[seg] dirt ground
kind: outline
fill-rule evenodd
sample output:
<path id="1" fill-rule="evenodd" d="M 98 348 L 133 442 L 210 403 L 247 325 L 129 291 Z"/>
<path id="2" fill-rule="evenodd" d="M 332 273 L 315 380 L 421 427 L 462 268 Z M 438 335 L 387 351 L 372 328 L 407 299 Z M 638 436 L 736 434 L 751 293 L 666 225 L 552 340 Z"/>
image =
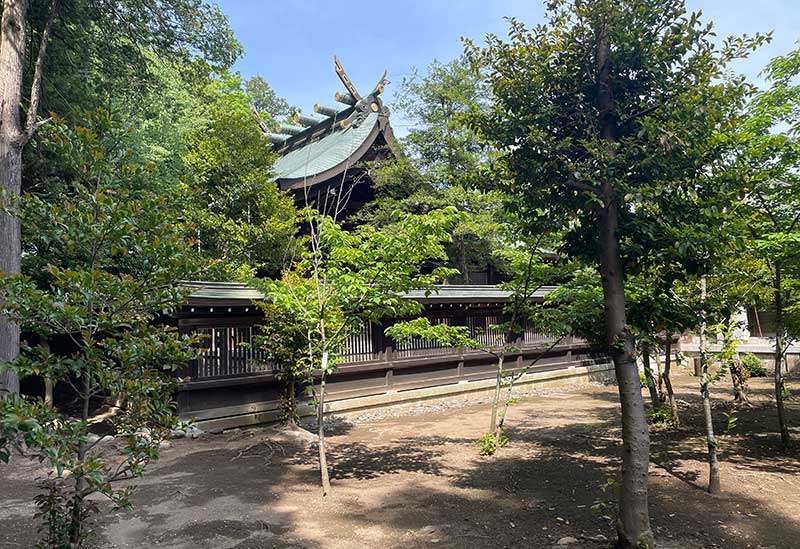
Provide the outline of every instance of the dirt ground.
<path id="1" fill-rule="evenodd" d="M 494 457 L 480 457 L 475 441 L 486 428 L 489 408 L 485 401 L 466 405 L 423 405 L 412 411 L 384 411 L 333 422 L 329 440 L 334 492 L 324 500 L 319 495 L 315 448 L 295 445 L 268 427 L 173 441 L 139 484 L 132 511 L 107 514 L 94 523 L 93 547 L 239 548 L 551 547 L 567 535 L 579 540 L 569 547 L 608 547 L 613 539 L 613 488 L 604 488 L 616 475 L 619 464 L 619 407 L 615 386 L 590 385 L 526 398 L 512 407 L 507 424 L 510 443 Z M 755 407 L 741 410 L 736 428 L 721 438 L 723 496 L 713 497 L 702 490 L 707 477 L 696 379 L 682 373 L 675 379 L 687 426 L 683 431 L 653 430 L 649 516 L 661 547 L 779 548 L 800 547 L 800 450 L 787 455 L 779 453 L 769 379 L 750 380 Z M 36 489 L 31 479 L 45 472 L 38 465 L 18 459 L 0 470 L 0 547 L 31 547 L 37 538 L 32 499 Z M 724 380 L 713 389 L 717 432 L 725 430 L 732 395 Z M 788 404 L 795 441 L 800 439 L 800 396 Z M 796 395 L 800 395 L 800 383 L 790 385 Z"/>

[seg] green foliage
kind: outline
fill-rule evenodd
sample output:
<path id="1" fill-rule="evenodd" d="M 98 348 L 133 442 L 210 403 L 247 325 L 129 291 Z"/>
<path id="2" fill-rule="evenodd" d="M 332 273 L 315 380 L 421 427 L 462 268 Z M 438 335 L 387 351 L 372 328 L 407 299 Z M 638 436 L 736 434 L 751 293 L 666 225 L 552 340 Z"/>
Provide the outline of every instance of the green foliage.
<path id="1" fill-rule="evenodd" d="M 719 246 L 709 227 L 716 227 L 721 209 L 719 196 L 728 190 L 718 185 L 718 173 L 708 168 L 720 162 L 731 148 L 724 140 L 725 133 L 736 125 L 735 114 L 749 89 L 740 78 L 726 78 L 726 63 L 762 43 L 765 37 L 729 41 L 719 50 L 709 38 L 713 28 L 702 23 L 696 14 L 687 14 L 682 0 L 661 0 L 642 3 L 582 2 L 559 1 L 548 4 L 547 22 L 531 28 L 512 18 L 508 41 L 490 34 L 484 48 L 467 42 L 467 54 L 477 70 L 485 74 L 494 95 L 486 112 L 474 111 L 468 116 L 471 127 L 502 153 L 485 179 L 487 186 L 515 198 L 508 204 L 519 220 L 547 220 L 553 229 L 564 229 L 564 252 L 593 264 L 598 258 L 598 218 L 606 203 L 613 200 L 619 211 L 619 239 L 627 277 L 648 264 L 657 264 L 674 257 L 688 269 L 697 271 L 698 260 Z M 601 135 L 600 124 L 605 119 L 600 110 L 594 60 L 597 34 L 593 30 L 602 24 L 610 43 L 609 76 L 614 105 L 613 136 Z"/>
<path id="2" fill-rule="evenodd" d="M 485 271 L 489 266 L 503 273 L 508 272 L 508 266 L 495 252 L 507 245 L 508 227 L 502 207 L 504 197 L 499 193 L 477 191 L 474 180 L 480 165 L 488 160 L 488 149 L 478 141 L 474 132 L 461 123 L 462 117 L 471 110 L 482 108 L 486 100 L 486 86 L 469 69 L 464 59 L 460 58 L 448 63 L 433 62 L 422 76 L 416 71 L 412 77 L 404 78 L 393 103 L 414 126 L 401 143 L 406 156 L 374 166 L 371 171 L 375 184 L 376 199 L 356 215 L 356 220 L 378 226 L 391 222 L 395 210 L 419 214 L 446 207 L 454 207 L 464 214 L 452 230 L 452 241 L 447 245 L 448 265 L 461 271 L 450 280 L 456 283 L 475 282 L 475 273 Z"/>
<path id="3" fill-rule="evenodd" d="M 749 377 L 764 377 L 768 375 L 768 371 L 764 368 L 762 360 L 752 353 L 747 353 L 740 358 L 741 365 L 748 378 Z"/>
<path id="4" fill-rule="evenodd" d="M 800 209 L 800 177 L 797 170 L 800 159 L 800 86 L 797 81 L 800 76 L 800 48 L 772 60 L 764 70 L 764 75 L 770 86 L 757 94 L 747 108 L 747 118 L 737 136 L 739 145 L 736 169 L 741 176 L 742 186 L 746 193 L 740 211 L 749 228 L 748 251 L 765 265 L 753 276 L 754 282 L 763 284 L 762 305 L 773 308 L 776 319 L 780 319 L 780 329 L 789 337 L 800 336 L 800 302 L 797 297 L 800 285 L 800 225 L 797 214 Z"/>
<path id="5" fill-rule="evenodd" d="M 487 456 L 494 455 L 497 451 L 508 443 L 509 439 L 505 436 L 501 434 L 498 439 L 494 433 L 486 433 L 476 442 L 480 448 L 480 455 Z"/>
<path id="6" fill-rule="evenodd" d="M 386 328 L 385 334 L 398 342 L 408 342 L 417 338 L 427 342 L 435 342 L 445 346 L 457 348 L 472 348 L 477 349 L 483 347 L 481 343 L 470 336 L 470 332 L 468 326 L 453 326 L 443 323 L 431 324 L 429 318 L 421 317 L 412 320 L 396 323 Z"/>
<path id="7" fill-rule="evenodd" d="M 60 478 L 49 478 L 41 483 L 43 491 L 34 498 L 38 510 L 35 516 L 40 522 L 39 532 L 42 536 L 41 542 L 36 545 L 38 549 L 70 548 L 70 525 L 72 520 L 70 509 L 74 506 L 74 502 L 67 501 L 65 494 L 66 490 Z M 81 523 L 88 518 L 88 504 L 78 509 L 84 514 L 80 519 Z"/>
<path id="8" fill-rule="evenodd" d="M 431 212 L 425 215 L 398 214 L 396 222 L 377 230 L 368 226 L 362 226 L 352 231 L 345 230 L 330 217 L 309 211 L 307 215 L 313 233 L 307 243 L 299 242 L 293 252 L 293 262 L 278 281 L 255 280 L 253 284 L 262 289 L 270 302 L 288 312 L 306 338 L 311 353 L 315 358 L 326 351 L 332 354 L 331 369 L 340 357 L 346 337 L 364 322 L 377 322 L 384 318 L 410 316 L 419 312 L 422 306 L 416 301 L 402 298 L 402 292 L 421 289 L 429 291 L 452 271 L 441 266 L 423 274 L 419 269 L 428 261 L 441 260 L 445 254 L 443 246 L 457 213 L 451 209 Z"/>
<path id="9" fill-rule="evenodd" d="M 668 427 L 673 426 L 673 418 L 669 406 L 662 406 L 650 409 L 647 412 L 648 423 L 654 426 L 666 426 Z"/>
<path id="10" fill-rule="evenodd" d="M 608 496 L 595 499 L 590 509 L 595 516 L 614 518 L 618 515 L 618 507 L 613 498 L 613 494 L 619 490 L 620 484 L 619 480 L 615 477 L 608 477 L 600 487 L 603 494 Z"/>
<path id="11" fill-rule="evenodd" d="M 293 319 L 290 312 L 270 302 L 259 302 L 258 305 L 263 314 L 264 320 L 259 326 L 258 333 L 254 338 L 253 345 L 263 352 L 266 360 L 277 367 L 277 376 L 285 385 L 285 390 L 281 405 L 282 421 L 298 423 L 300 418 L 297 409 L 297 395 L 308 384 L 312 382 L 313 365 L 319 362 L 319 356 L 308 357 L 307 335 L 302 326 Z"/>
<path id="12" fill-rule="evenodd" d="M 267 120 L 278 121 L 289 117 L 295 113 L 297 109 L 290 106 L 286 100 L 278 96 L 274 90 L 262 76 L 256 75 L 244 81 L 244 89 L 248 96 L 253 106 L 257 111 L 261 117 Z"/>
<path id="13" fill-rule="evenodd" d="M 225 16 L 216 4 L 202 0 L 125 0 L 111 4 L 106 0 L 71 0 L 62 4 L 47 51 L 43 95 L 43 112 L 54 112 L 73 119 L 102 106 L 147 117 L 153 106 L 152 101 L 163 107 L 169 104 L 152 92 L 159 89 L 159 64 L 164 63 L 183 67 L 201 61 L 207 68 L 228 69 L 242 53 L 242 47 L 236 40 Z M 30 9 L 31 29 L 35 37 L 40 36 L 52 3 L 48 0 L 32 0 Z M 33 66 L 26 63 L 26 81 L 30 82 Z"/>
<path id="14" fill-rule="evenodd" d="M 461 118 L 469 112 L 483 108 L 488 100 L 488 91 L 483 80 L 471 70 L 466 58 L 459 58 L 446 63 L 434 61 L 428 66 L 424 75 L 415 70 L 413 76 L 403 78 L 393 106 L 401 111 L 414 124 L 403 144 L 410 157 L 414 159 L 421 174 L 435 187 L 442 188 L 464 183 L 475 174 L 476 168 L 487 156 L 487 149 L 476 137 L 475 133 L 463 124 Z"/>
<path id="15" fill-rule="evenodd" d="M 68 191 L 54 196 L 23 196 L 17 204 L 6 204 L 21 216 L 31 253 L 26 256 L 27 269 L 42 269 L 35 278 L 22 275 L 0 279 L 1 312 L 17 320 L 28 337 L 17 360 L 2 365 L 21 376 L 40 375 L 71 386 L 82 409 L 77 418 L 51 408 L 38 400 L 15 396 L 0 403 L 0 459 L 8 461 L 12 449 L 49 464 L 56 472 L 42 483 L 43 494 L 37 500 L 39 516 L 45 523 L 45 543 L 61 543 L 65 536 L 78 547 L 85 539 L 85 520 L 92 509 L 86 497 L 99 492 L 119 508 L 129 507 L 132 487 L 114 488 L 115 481 L 141 477 L 147 464 L 158 458 L 159 443 L 167 437 L 176 421 L 172 396 L 178 380 L 171 373 L 193 357 L 192 340 L 157 322 L 161 314 L 175 308 L 185 297 L 175 282 L 193 274 L 192 251 L 174 222 L 169 200 L 150 189 L 148 178 L 151 168 L 132 162 L 134 155 L 120 145 L 118 129 L 104 112 L 92 115 L 85 126 L 70 127 L 55 121 L 41 141 L 62 160 L 60 177 L 69 180 Z M 119 456 L 90 437 L 88 419 L 93 401 L 119 396 L 124 402 L 110 421 L 123 447 Z"/>
<path id="16" fill-rule="evenodd" d="M 210 278 L 247 280 L 255 276 L 275 275 L 279 272 L 284 252 L 296 229 L 296 213 L 291 195 L 278 189 L 270 170 L 274 157 L 271 147 L 257 125 L 252 112 L 252 98 L 244 91 L 241 79 L 235 76 L 225 76 L 211 82 L 205 92 L 208 98 L 207 116 L 208 122 L 195 128 L 188 137 L 188 148 L 183 160 L 186 171 L 186 194 L 189 199 L 184 215 L 189 223 L 197 232 L 198 246 L 206 256 L 218 260 L 217 265 L 206 276 Z"/>
<path id="17" fill-rule="evenodd" d="M 723 434 L 727 435 L 731 433 L 736 427 L 738 422 L 738 412 L 735 408 L 729 412 L 723 412 L 723 415 L 726 419 L 726 425 L 723 431 Z"/>

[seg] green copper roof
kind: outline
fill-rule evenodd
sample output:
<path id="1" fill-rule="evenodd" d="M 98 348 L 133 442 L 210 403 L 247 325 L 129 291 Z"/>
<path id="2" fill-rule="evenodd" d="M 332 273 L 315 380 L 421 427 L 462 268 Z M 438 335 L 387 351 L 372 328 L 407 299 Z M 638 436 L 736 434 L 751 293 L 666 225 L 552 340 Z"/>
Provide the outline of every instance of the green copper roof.
<path id="1" fill-rule="evenodd" d="M 277 159 L 273 167 L 278 179 L 284 188 L 290 187 L 294 181 L 298 181 L 302 184 L 311 185 L 318 182 L 314 178 L 339 166 L 350 168 L 355 161 L 351 158 L 373 134 L 379 119 L 380 113 L 370 113 L 361 124 L 332 132 L 319 139 L 291 151 Z M 284 180 L 291 180 L 284 184 Z"/>

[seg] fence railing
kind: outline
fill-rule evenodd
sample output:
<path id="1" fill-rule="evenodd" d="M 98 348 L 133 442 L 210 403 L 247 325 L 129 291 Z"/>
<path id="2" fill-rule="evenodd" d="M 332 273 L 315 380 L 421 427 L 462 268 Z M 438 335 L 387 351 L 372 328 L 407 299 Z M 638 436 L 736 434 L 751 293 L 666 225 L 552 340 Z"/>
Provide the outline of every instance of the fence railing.
<path id="1" fill-rule="evenodd" d="M 201 336 L 199 357 L 190 365 L 190 377 L 195 380 L 228 378 L 273 372 L 277 368 L 265 359 L 265 353 L 254 345 L 254 338 L 258 333 L 257 319 L 251 325 L 219 327 L 207 326 L 191 328 L 191 332 Z M 460 353 L 464 350 L 416 338 L 403 342 L 395 342 L 384 335 L 382 325 L 366 323 L 347 336 L 344 364 L 437 356 Z M 497 345 L 504 337 L 503 330 L 496 328 L 505 320 L 499 315 L 468 315 L 463 317 L 434 316 L 428 317 L 432 324 L 464 325 L 468 327 L 470 336 L 487 346 Z M 540 344 L 555 339 L 530 322 L 526 322 L 516 341 L 523 346 Z"/>

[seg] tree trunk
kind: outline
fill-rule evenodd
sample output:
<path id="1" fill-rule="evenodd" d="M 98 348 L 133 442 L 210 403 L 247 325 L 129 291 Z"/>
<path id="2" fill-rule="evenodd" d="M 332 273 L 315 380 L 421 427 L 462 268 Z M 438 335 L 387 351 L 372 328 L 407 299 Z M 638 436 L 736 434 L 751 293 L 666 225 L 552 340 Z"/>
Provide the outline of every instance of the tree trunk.
<path id="1" fill-rule="evenodd" d="M 318 398 L 318 408 L 317 412 L 318 428 L 318 435 L 319 461 L 321 478 L 322 492 L 323 497 L 327 495 L 331 489 L 325 446 L 324 429 L 324 407 L 325 385 L 325 379 L 328 366 L 329 354 L 327 350 L 322 353 L 322 373 Z"/>
<path id="2" fill-rule="evenodd" d="M 87 455 L 87 444 L 86 440 L 81 440 L 78 445 L 77 460 L 81 467 L 80 474 L 75 475 L 75 495 L 70 504 L 71 506 L 70 518 L 69 539 L 71 546 L 80 547 L 84 539 L 84 533 L 83 524 L 85 516 L 84 493 L 87 486 L 87 481 L 82 471 Z M 92 387 L 89 372 L 84 370 L 83 375 L 83 391 L 81 395 L 82 403 L 82 411 L 81 418 L 86 426 L 88 421 Z"/>
<path id="3" fill-rule="evenodd" d="M 650 361 L 650 351 L 649 347 L 644 347 L 642 350 L 642 356 L 645 378 L 645 379 L 650 396 L 653 409 L 658 408 L 661 404 L 660 399 L 656 385 L 656 382 L 653 376 Z"/>
<path id="4" fill-rule="evenodd" d="M 709 493 L 716 494 L 721 491 L 720 475 L 716 441 L 713 426 L 713 421 L 709 390 L 710 380 L 708 371 L 707 332 L 707 324 L 705 320 L 705 311 L 703 311 L 703 321 L 701 325 L 700 340 L 701 381 L 700 390 L 703 406 L 707 440 L 709 468 L 709 480 L 708 489 Z M 702 275 L 700 280 L 701 294 L 701 304 L 706 302 L 706 276 Z"/>
<path id="5" fill-rule="evenodd" d="M 734 403 L 742 405 L 749 405 L 749 401 L 746 377 L 740 359 L 736 359 L 731 365 L 730 370 L 732 383 L 734 391 Z"/>
<path id="6" fill-rule="evenodd" d="M 495 441 L 499 441 L 500 433 L 500 427 L 498 421 L 498 412 L 501 389 L 504 366 L 504 356 L 502 353 L 498 358 L 495 389 L 492 402 L 491 421 L 489 433 L 492 433 L 495 437 Z"/>
<path id="7" fill-rule="evenodd" d="M 667 334 L 667 337 L 665 347 L 665 361 L 662 379 L 663 379 L 665 385 L 667 397 L 672 418 L 673 426 L 677 429 L 681 427 L 677 403 L 670 377 L 672 345 L 672 334 Z"/>
<path id="8" fill-rule="evenodd" d="M 784 337 L 783 305 L 782 284 L 782 272 L 780 263 L 775 263 L 774 292 L 775 320 L 776 337 L 775 342 L 774 365 L 774 386 L 781 442 L 784 448 L 788 447 L 790 443 L 790 438 L 786 419 L 783 395 L 784 386 L 783 379 Z"/>
<path id="9" fill-rule="evenodd" d="M 25 30 L 28 4 L 27 0 L 4 0 L 1 26 L 0 51 L 0 185 L 6 200 L 19 197 L 22 173 L 22 151 L 24 136 L 20 118 L 21 89 L 26 46 Z M 20 222 L 18 217 L 5 212 L 0 212 L 0 273 L 10 277 L 20 272 Z M 19 353 L 20 327 L 8 317 L 0 316 L 0 362 L 12 362 Z M 4 392 L 19 392 L 19 380 L 15 372 L 7 370 L 0 375 L 0 398 Z"/>
<path id="10" fill-rule="evenodd" d="M 662 404 L 665 400 L 664 388 L 663 375 L 662 365 L 660 357 L 660 351 L 657 345 L 656 350 L 653 356 L 656 364 L 657 384 L 657 393 L 660 401 Z"/>
<path id="11" fill-rule="evenodd" d="M 603 205 L 599 218 L 599 234 L 600 268 L 604 297 L 604 312 L 607 343 L 614 362 L 621 404 L 623 451 L 617 527 L 619 545 L 623 547 L 656 547 L 649 521 L 648 498 L 649 434 L 637 365 L 632 356 L 634 340 L 626 325 L 623 264 L 619 247 L 617 199 L 610 174 L 601 184 L 600 193 Z M 617 126 L 610 72 L 610 40 L 607 27 L 601 24 L 596 30 L 597 102 L 599 110 L 601 138 L 607 143 L 609 154 L 613 156 L 617 143 Z"/>

